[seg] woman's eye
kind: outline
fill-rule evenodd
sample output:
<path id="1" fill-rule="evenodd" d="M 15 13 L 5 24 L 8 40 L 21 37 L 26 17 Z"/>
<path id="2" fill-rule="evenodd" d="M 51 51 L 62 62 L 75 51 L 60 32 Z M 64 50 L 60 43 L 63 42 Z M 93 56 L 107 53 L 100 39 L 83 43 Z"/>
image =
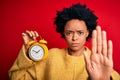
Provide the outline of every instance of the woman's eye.
<path id="1" fill-rule="evenodd" d="M 69 31 L 65 33 L 67 36 L 73 34 L 71 33 L 73 32 Z"/>
<path id="2" fill-rule="evenodd" d="M 85 33 L 80 31 L 78 33 L 79 35 L 83 35 Z"/>

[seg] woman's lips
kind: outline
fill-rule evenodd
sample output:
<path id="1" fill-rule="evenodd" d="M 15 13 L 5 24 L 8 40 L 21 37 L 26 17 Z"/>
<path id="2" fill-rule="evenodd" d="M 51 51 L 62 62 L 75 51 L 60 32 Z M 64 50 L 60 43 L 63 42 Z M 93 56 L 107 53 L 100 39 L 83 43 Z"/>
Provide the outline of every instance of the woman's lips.
<path id="1" fill-rule="evenodd" d="M 77 43 L 72 43 L 72 46 L 75 47 L 79 46 L 81 44 Z"/>

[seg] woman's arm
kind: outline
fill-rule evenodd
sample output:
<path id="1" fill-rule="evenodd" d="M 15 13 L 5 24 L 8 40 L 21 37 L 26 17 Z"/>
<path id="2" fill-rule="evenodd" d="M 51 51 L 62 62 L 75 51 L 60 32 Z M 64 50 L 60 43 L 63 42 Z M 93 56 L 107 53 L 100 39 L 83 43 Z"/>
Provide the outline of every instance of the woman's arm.
<path id="1" fill-rule="evenodd" d="M 36 78 L 36 71 L 35 68 L 36 70 L 35 64 L 36 66 L 36 62 L 34 62 L 28 58 L 27 53 L 27 51 L 29 47 L 27 44 L 28 42 L 32 40 L 36 41 L 36 38 L 39 36 L 37 32 L 35 31 L 29 31 L 27 30 L 26 32 L 22 33 L 22 37 L 24 41 L 24 44 L 21 50 L 20 51 L 18 56 L 16 60 L 13 65 L 9 71 L 9 76 L 11 80 L 32 80 Z"/>
<path id="2" fill-rule="evenodd" d="M 36 69 L 35 71 L 36 67 L 35 69 L 35 63 L 27 57 L 26 53 L 25 52 L 25 46 L 23 46 L 22 49 L 21 49 L 19 54 L 16 60 L 13 65 L 9 71 L 9 74 L 10 80 L 32 80 L 36 78 L 36 72 L 35 74 Z"/>

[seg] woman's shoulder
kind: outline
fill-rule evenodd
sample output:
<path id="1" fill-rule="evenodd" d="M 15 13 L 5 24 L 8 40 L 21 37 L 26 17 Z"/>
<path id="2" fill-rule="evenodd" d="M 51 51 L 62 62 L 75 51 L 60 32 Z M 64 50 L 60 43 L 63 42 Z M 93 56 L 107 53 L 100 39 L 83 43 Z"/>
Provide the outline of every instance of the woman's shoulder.
<path id="1" fill-rule="evenodd" d="M 66 51 L 66 48 L 51 48 L 50 50 L 49 48 L 49 53 L 61 53 Z"/>
<path id="2" fill-rule="evenodd" d="M 67 49 L 65 48 L 53 48 L 49 49 L 49 55 L 54 56 L 64 56 L 66 53 Z"/>
<path id="3" fill-rule="evenodd" d="M 65 48 L 51 48 L 50 47 L 49 52 L 53 52 L 60 51 L 60 52 L 65 50 Z"/>
<path id="4" fill-rule="evenodd" d="M 50 50 L 49 48 L 48 59 L 49 61 L 54 60 L 58 60 L 63 59 L 63 58 L 66 54 L 66 48 L 51 48 Z"/>

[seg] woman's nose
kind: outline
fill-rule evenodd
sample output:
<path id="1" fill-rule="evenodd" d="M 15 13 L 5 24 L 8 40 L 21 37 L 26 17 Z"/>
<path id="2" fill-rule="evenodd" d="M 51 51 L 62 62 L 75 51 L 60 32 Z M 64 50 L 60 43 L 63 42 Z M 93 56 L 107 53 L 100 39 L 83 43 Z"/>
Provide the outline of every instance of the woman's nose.
<path id="1" fill-rule="evenodd" d="M 76 33 L 74 33 L 72 37 L 72 39 L 73 41 L 78 40 L 78 34 Z"/>

